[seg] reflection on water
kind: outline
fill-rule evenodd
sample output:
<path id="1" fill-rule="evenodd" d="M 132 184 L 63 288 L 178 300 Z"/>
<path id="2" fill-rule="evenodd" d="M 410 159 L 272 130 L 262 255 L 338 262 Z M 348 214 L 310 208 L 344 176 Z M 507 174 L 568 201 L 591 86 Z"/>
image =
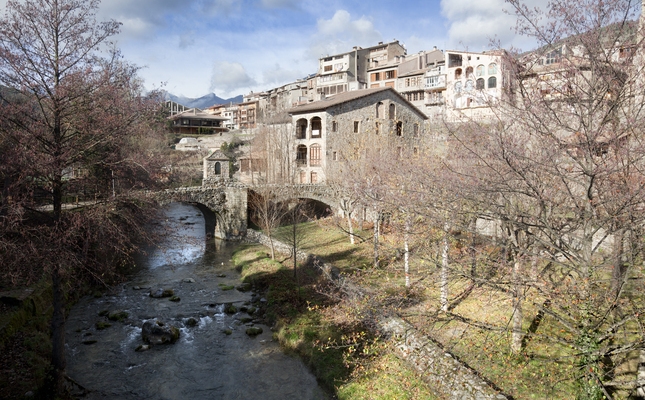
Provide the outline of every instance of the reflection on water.
<path id="1" fill-rule="evenodd" d="M 161 235 L 162 239 L 158 244 L 148 251 L 147 260 L 142 261 L 151 269 L 157 268 L 162 266 L 186 264 L 193 262 L 204 255 L 206 247 L 204 218 L 201 212 L 196 208 L 191 206 L 188 211 L 185 204 L 177 203 L 173 203 L 166 207 L 166 217 L 156 228 Z"/>
<path id="2" fill-rule="evenodd" d="M 252 293 L 243 293 L 236 290 L 222 290 L 222 285 L 239 285 L 239 274 L 229 260 L 236 244 L 205 240 L 203 217 L 197 208 L 183 204 L 174 204 L 166 209 L 165 218 L 157 228 L 163 229 L 164 237 L 157 248 L 150 250 L 140 270 L 129 282 L 113 289 L 113 294 L 98 299 L 85 297 L 71 310 L 67 325 L 68 375 L 91 391 L 85 398 L 94 399 L 326 399 L 325 395 L 317 385 L 314 378 L 299 360 L 284 355 L 272 340 L 269 328 L 262 325 L 264 333 L 253 339 L 244 334 L 247 326 L 239 320 L 250 315 L 241 312 L 234 315 L 224 314 L 224 303 L 232 303 L 239 307 L 250 301 Z M 142 344 L 141 327 L 144 321 L 158 319 L 180 328 L 180 341 L 171 345 L 160 345 L 143 352 L 134 352 Z M 148 295 L 151 288 L 173 289 L 181 301 L 171 302 L 168 298 L 154 299 Z M 100 312 L 125 310 L 129 317 L 123 321 L 110 321 Z M 109 322 L 111 326 L 98 330 L 96 322 Z"/>

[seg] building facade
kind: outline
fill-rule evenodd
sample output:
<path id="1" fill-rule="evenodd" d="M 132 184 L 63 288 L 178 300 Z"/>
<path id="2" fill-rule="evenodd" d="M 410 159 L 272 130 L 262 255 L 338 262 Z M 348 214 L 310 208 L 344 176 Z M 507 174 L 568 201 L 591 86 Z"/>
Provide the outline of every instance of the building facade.
<path id="1" fill-rule="evenodd" d="M 404 158 L 420 155 L 421 140 L 424 133 L 424 122 L 427 117 L 391 87 L 381 87 L 346 92 L 301 106 L 292 108 L 289 112 L 292 117 L 295 141 L 292 150 L 292 156 L 296 166 L 294 170 L 296 183 L 316 184 L 329 182 L 342 179 L 344 169 L 349 160 L 364 158 L 381 150 L 394 149 L 396 157 Z"/>

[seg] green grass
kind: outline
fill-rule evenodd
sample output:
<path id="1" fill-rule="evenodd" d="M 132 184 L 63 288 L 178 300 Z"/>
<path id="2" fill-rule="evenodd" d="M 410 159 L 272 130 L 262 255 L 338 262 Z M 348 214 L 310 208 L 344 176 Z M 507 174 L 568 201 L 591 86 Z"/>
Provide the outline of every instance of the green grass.
<path id="1" fill-rule="evenodd" d="M 399 313 L 503 391 L 517 399 L 545 399 L 576 398 L 580 371 L 574 349 L 563 342 L 575 343 L 575 337 L 548 315 L 543 318 L 538 330 L 521 354 L 513 354 L 510 349 L 510 322 L 513 310 L 511 294 L 478 285 L 451 311 L 475 321 L 497 326 L 499 330 L 482 329 L 440 312 L 439 268 L 431 259 L 437 250 L 436 238 L 413 238 L 411 246 L 414 250 L 410 263 L 411 288 L 405 289 L 400 237 L 388 231 L 381 237 L 379 269 L 372 266 L 373 246 L 370 231 L 356 231 L 366 240 L 351 246 L 347 236 L 330 219 L 301 224 L 298 228 L 302 238 L 301 250 L 317 255 L 339 268 L 341 272 L 370 293 L 367 301 L 356 301 L 350 306 L 317 299 L 316 291 L 303 281 L 300 286 L 286 284 L 292 277 L 292 270 L 266 258 L 268 250 L 257 245 L 249 256 L 248 279 L 280 278 L 283 283 L 270 282 L 272 305 L 288 303 L 295 292 L 301 295 L 272 315 L 280 322 L 279 338 L 286 348 L 291 349 L 310 361 L 312 365 L 320 364 L 333 371 L 334 367 L 326 365 L 324 354 L 318 355 L 312 348 L 316 343 L 331 352 L 330 359 L 344 358 L 345 372 L 332 374 L 335 378 L 325 378 L 340 399 L 367 398 L 433 398 L 418 391 L 424 386 L 416 375 L 384 348 L 379 355 L 354 359 L 347 357 L 347 350 L 334 354 L 335 346 L 365 328 L 357 322 L 369 315 L 378 315 L 388 310 Z M 626 382 L 634 379 L 639 354 L 634 351 L 616 363 L 616 380 Z M 545 297 L 537 292 L 529 291 L 525 294 L 523 328 L 527 330 Z M 465 276 L 469 273 L 471 260 L 466 248 L 455 242 L 451 256 L 452 268 L 459 270 L 459 256 L 464 260 Z M 451 300 L 471 286 L 471 280 L 453 275 L 450 279 L 449 295 Z M 503 277 L 504 272 L 497 272 L 500 265 L 478 260 L 477 270 L 481 277 L 487 274 Z M 625 287 L 625 291 L 634 291 L 630 298 L 636 304 L 642 304 L 641 281 L 634 280 Z M 638 331 L 637 321 L 627 323 L 616 340 L 635 342 L 638 338 L 624 336 Z M 480 248 L 484 259 L 499 259 L 498 248 Z M 367 335 L 355 348 L 370 346 L 374 337 Z M 291 226 L 277 229 L 276 237 L 290 235 Z M 303 310 L 302 299 L 310 300 L 309 309 Z M 626 398 L 627 392 L 618 392 L 615 398 Z M 577 312 L 573 304 L 571 312 Z"/>
<path id="2" fill-rule="evenodd" d="M 289 260 L 285 260 L 289 267 L 269 258 L 266 248 L 258 245 L 246 245 L 233 255 L 233 262 L 241 272 L 243 280 L 266 290 L 268 303 L 267 317 L 277 326 L 274 336 L 281 344 L 285 350 L 301 357 L 314 373 L 322 386 L 341 399 L 361 398 L 378 399 L 434 399 L 432 393 L 413 370 L 388 352 L 387 346 L 363 326 L 351 308 L 336 303 L 316 291 L 316 285 L 321 285 L 320 277 L 309 269 L 300 268 L 298 283 L 294 279 Z M 330 239 L 336 242 L 326 248 L 329 255 L 350 245 L 345 245 L 341 235 L 329 231 L 318 236 L 319 228 L 314 224 L 306 224 L 307 233 L 312 240 L 308 246 L 322 248 L 321 244 Z M 365 397 L 356 397 L 361 393 Z"/>

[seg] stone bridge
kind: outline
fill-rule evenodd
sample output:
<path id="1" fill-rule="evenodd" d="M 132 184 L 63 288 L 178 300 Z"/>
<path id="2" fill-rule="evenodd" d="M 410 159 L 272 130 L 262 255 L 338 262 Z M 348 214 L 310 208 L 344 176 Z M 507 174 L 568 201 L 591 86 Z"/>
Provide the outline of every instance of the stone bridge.
<path id="1" fill-rule="evenodd" d="M 192 187 L 184 187 L 156 192 L 153 195 L 161 206 L 174 202 L 183 202 L 192 204 L 199 208 L 204 215 L 206 223 L 206 233 L 215 237 L 227 240 L 241 240 L 246 236 L 248 215 L 248 190 L 254 190 L 261 194 L 266 185 L 258 186 L 246 185 L 233 181 L 220 181 L 202 186 Z M 342 192 L 329 186 L 320 184 L 298 184 L 294 185 L 277 185 L 268 187 L 279 189 L 284 195 L 278 197 L 278 201 L 293 199 L 310 199 L 324 203 L 334 212 L 338 212 L 342 209 L 341 204 L 343 197 Z"/>

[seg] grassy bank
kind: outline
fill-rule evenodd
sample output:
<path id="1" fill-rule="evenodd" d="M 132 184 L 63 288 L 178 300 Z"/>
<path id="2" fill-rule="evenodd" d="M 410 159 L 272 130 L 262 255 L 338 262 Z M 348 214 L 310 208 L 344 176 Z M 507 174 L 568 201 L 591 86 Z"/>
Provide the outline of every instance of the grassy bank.
<path id="1" fill-rule="evenodd" d="M 274 336 L 288 352 L 300 356 L 315 374 L 323 387 L 339 399 L 434 399 L 433 395 L 413 370 L 394 357 L 387 345 L 375 336 L 357 308 L 340 300 L 334 290 L 312 270 L 300 266 L 296 280 L 290 259 L 271 260 L 265 247 L 257 245 L 249 245 L 236 252 L 233 259 L 242 274 L 243 280 L 266 292 L 267 304 L 267 322 L 274 325 Z M 344 252 L 342 237 L 338 232 L 322 229 L 314 224 L 306 224 L 304 228 L 311 241 L 308 246 L 315 246 L 317 242 L 328 241 L 327 253 L 337 251 Z"/>
<path id="2" fill-rule="evenodd" d="M 300 355 L 318 375 L 322 384 L 341 398 L 434 398 L 414 372 L 395 358 L 387 345 L 374 336 L 374 315 L 395 311 L 442 345 L 503 391 L 517 399 L 575 398 L 578 369 L 573 351 L 570 347 L 547 340 L 556 324 L 547 317 L 543 318 L 536 335 L 532 337 L 523 353 L 514 355 L 510 350 L 510 329 L 504 329 L 504 321 L 510 321 L 509 305 L 512 300 L 508 293 L 475 286 L 465 277 L 452 276 L 450 280 L 450 302 L 466 293 L 451 309 L 452 314 L 440 312 L 439 268 L 429 261 L 431 250 L 415 242 L 410 267 L 412 287 L 406 290 L 401 255 L 402 239 L 389 232 L 381 238 L 381 266 L 377 270 L 371 266 L 373 251 L 370 231 L 357 232 L 364 240 L 352 246 L 347 237 L 330 219 L 300 225 L 301 250 L 315 254 L 332 263 L 366 291 L 364 299 L 342 300 L 335 289 L 311 273 L 300 273 L 296 284 L 289 260 L 270 261 L 266 247 L 249 246 L 237 253 L 235 259 L 245 279 L 266 290 L 270 311 L 271 322 L 276 324 L 275 335 L 286 349 Z M 523 330 L 528 330 L 538 310 L 534 305 L 526 304 Z M 277 237 L 290 231 L 290 227 L 284 227 L 276 233 Z M 460 321 L 456 315 L 469 317 L 471 321 Z"/>

